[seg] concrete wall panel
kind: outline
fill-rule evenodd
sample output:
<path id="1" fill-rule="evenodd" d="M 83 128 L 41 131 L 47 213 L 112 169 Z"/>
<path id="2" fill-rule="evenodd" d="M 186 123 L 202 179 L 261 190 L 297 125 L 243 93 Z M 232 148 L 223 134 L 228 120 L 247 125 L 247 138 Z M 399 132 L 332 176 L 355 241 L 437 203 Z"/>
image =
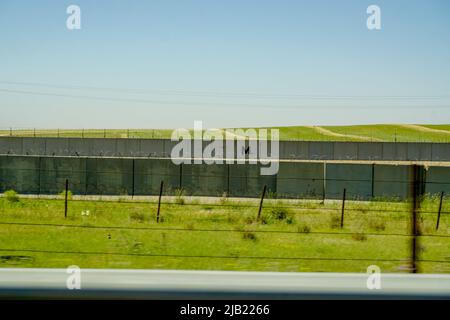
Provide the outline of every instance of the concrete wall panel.
<path id="1" fill-rule="evenodd" d="M 426 178 L 425 193 L 435 195 L 439 194 L 443 192 L 448 195 L 450 192 L 450 167 L 429 167 L 426 173 Z"/>
<path id="2" fill-rule="evenodd" d="M 46 143 L 45 139 L 24 138 L 22 141 L 22 151 L 24 155 L 45 155 L 46 153 Z"/>
<path id="3" fill-rule="evenodd" d="M 396 143 L 395 146 L 395 156 L 394 160 L 409 160 L 408 157 L 408 143 Z"/>
<path id="4" fill-rule="evenodd" d="M 328 143 L 320 142 L 310 142 L 309 145 L 309 159 L 314 160 L 331 160 L 333 159 L 334 149 L 333 151 L 334 144 L 332 143 L 326 142 Z"/>
<path id="5" fill-rule="evenodd" d="M 376 142 L 370 143 L 366 143 L 360 142 L 362 143 L 357 143 L 358 152 L 357 159 L 360 160 L 383 160 L 383 143 Z"/>
<path id="6" fill-rule="evenodd" d="M 357 143 L 349 142 L 334 142 L 333 151 L 333 158 L 331 159 L 338 160 L 356 160 L 358 157 L 358 145 Z"/>
<path id="7" fill-rule="evenodd" d="M 13 137 L 0 137 L 0 154 L 22 155 L 23 155 L 23 138 Z"/>
<path id="8" fill-rule="evenodd" d="M 70 156 L 96 156 L 119 157 L 170 157 L 172 148 L 179 142 L 173 142 L 168 139 L 134 139 L 64 138 L 0 137 L 0 154 L 27 155 Z M 369 160 L 410 161 L 414 160 L 429 161 L 450 161 L 450 143 L 397 143 L 385 142 L 381 143 L 373 142 L 336 142 L 316 141 L 312 142 L 302 141 L 280 141 L 280 159 L 329 160 Z M 237 148 L 237 142 L 234 141 L 234 150 L 240 153 L 250 144 L 246 141 L 243 148 Z M 250 147 L 250 154 L 256 153 L 256 148 Z M 205 146 L 209 143 L 204 141 Z"/>
<path id="9" fill-rule="evenodd" d="M 397 160 L 396 153 L 396 144 L 392 143 L 383 143 L 385 142 L 381 143 L 382 147 L 382 160 L 389 161 Z"/>
<path id="10" fill-rule="evenodd" d="M 298 143 L 294 141 L 287 141 L 280 144 L 280 156 L 284 159 L 300 159 L 301 155 L 299 155 L 298 149 L 299 143 Z"/>
<path id="11" fill-rule="evenodd" d="M 14 189 L 20 193 L 53 194 L 61 192 L 64 187 L 64 181 L 68 177 L 71 191 L 76 194 L 133 195 L 158 195 L 160 181 L 165 180 L 165 194 L 171 194 L 181 186 L 188 194 L 210 196 L 220 196 L 227 190 L 232 197 L 259 197 L 263 186 L 267 184 L 268 192 L 275 192 L 281 197 L 296 198 L 301 197 L 321 198 L 323 192 L 324 162 L 281 162 L 278 175 L 264 176 L 260 174 L 261 165 L 241 164 L 220 165 L 186 164 L 181 167 L 172 163 L 171 159 L 90 158 L 30 156 L 0 156 L 0 190 Z M 327 163 L 325 171 L 325 198 L 340 199 L 345 187 L 348 199 L 393 198 L 402 199 L 408 198 L 411 166 L 405 165 L 375 164 Z M 431 166 L 426 175 L 426 193 L 450 192 L 450 167 L 435 167 Z"/>
<path id="12" fill-rule="evenodd" d="M 159 195 L 160 181 L 164 181 L 164 194 L 169 195 L 174 194 L 175 190 L 180 188 L 180 166 L 173 164 L 171 160 L 167 159 L 134 159 L 135 173 L 134 178 L 135 188 L 135 195 Z"/>
<path id="13" fill-rule="evenodd" d="M 116 155 L 114 156 L 121 157 L 131 157 L 139 155 L 140 151 L 140 139 L 116 139 Z"/>
<path id="14" fill-rule="evenodd" d="M 240 164 L 229 164 L 229 170 L 230 174 L 229 183 L 230 196 L 239 197 L 259 197 L 261 194 L 264 185 L 266 185 L 268 193 L 272 192 L 276 192 L 276 175 L 270 176 L 264 176 L 260 175 L 260 165 Z"/>
<path id="15" fill-rule="evenodd" d="M 181 140 L 180 141 L 162 140 L 161 140 L 163 151 L 161 155 L 163 157 L 170 157 L 173 147 L 177 145 Z M 193 148 L 194 146 L 193 141 L 191 141 L 191 153 L 193 152 Z"/>
<path id="16" fill-rule="evenodd" d="M 116 156 L 117 152 L 117 139 L 106 139 L 96 138 L 94 139 L 89 139 L 89 141 L 85 141 L 85 144 L 89 144 L 90 146 L 89 148 L 94 156 L 101 156 L 99 157 L 105 156 L 107 157 Z"/>
<path id="17" fill-rule="evenodd" d="M 69 139 L 67 138 L 42 138 L 42 140 L 45 140 L 45 144 L 46 148 L 45 155 L 50 156 L 71 156 L 71 154 L 69 146 Z"/>
<path id="18" fill-rule="evenodd" d="M 280 165 L 279 171 L 277 177 L 277 194 L 279 197 L 294 198 L 323 198 L 324 186 L 323 180 L 324 174 L 324 163 L 304 163 L 282 162 Z"/>
<path id="19" fill-rule="evenodd" d="M 133 195 L 133 163 L 132 159 L 96 158 L 86 158 L 87 189 L 87 194 L 116 195 Z"/>
<path id="20" fill-rule="evenodd" d="M 40 160 L 39 185 L 39 194 L 60 194 L 65 188 L 65 180 L 69 179 L 69 190 L 74 194 L 81 195 L 86 194 L 86 158 L 72 158 L 50 157 L 41 157 Z"/>
<path id="21" fill-rule="evenodd" d="M 92 143 L 90 139 L 68 138 L 69 152 L 70 156 L 90 156 L 96 153 L 97 152 L 94 152 Z"/>
<path id="22" fill-rule="evenodd" d="M 228 170 L 227 165 L 214 164 L 210 165 L 204 164 L 183 164 L 182 169 L 182 187 L 188 195 L 222 196 L 228 189 Z"/>
<path id="23" fill-rule="evenodd" d="M 140 156 L 145 157 L 163 157 L 164 149 L 164 140 L 159 139 L 153 140 L 143 139 L 141 140 L 140 151 Z"/>
<path id="24" fill-rule="evenodd" d="M 415 143 L 408 143 L 407 146 L 407 160 L 413 161 L 415 160 L 430 161 L 432 158 L 432 149 L 431 144 Z"/>
<path id="25" fill-rule="evenodd" d="M 431 150 L 432 156 L 432 160 L 435 161 L 450 161 L 450 143 L 433 143 L 432 146 L 432 152 Z"/>
<path id="26" fill-rule="evenodd" d="M 399 199 L 404 199 L 408 198 L 409 192 L 409 185 L 410 177 L 411 173 L 410 166 L 404 165 L 375 165 L 374 170 L 374 198 Z"/>
<path id="27" fill-rule="evenodd" d="M 382 142 L 383 148 L 383 154 L 382 159 L 384 160 L 388 160 L 392 161 L 395 160 L 399 161 L 403 160 L 404 161 L 409 160 L 408 157 L 408 143 L 392 143 L 384 142 L 383 144 Z"/>
<path id="28" fill-rule="evenodd" d="M 342 198 L 343 190 L 345 187 L 346 191 L 346 198 L 351 199 L 368 199 L 372 198 L 372 165 L 368 164 L 344 164 L 328 163 L 326 166 L 326 198 L 333 199 L 338 199 Z"/>
<path id="29" fill-rule="evenodd" d="M 39 157 L 15 156 L 0 156 L 0 191 L 3 192 L 11 189 L 23 194 L 39 194 Z"/>

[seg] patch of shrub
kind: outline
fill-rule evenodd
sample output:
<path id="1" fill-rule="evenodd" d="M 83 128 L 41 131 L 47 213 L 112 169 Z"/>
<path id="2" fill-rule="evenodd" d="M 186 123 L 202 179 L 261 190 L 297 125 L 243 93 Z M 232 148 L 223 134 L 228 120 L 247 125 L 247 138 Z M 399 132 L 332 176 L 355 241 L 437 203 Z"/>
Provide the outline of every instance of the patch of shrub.
<path id="1" fill-rule="evenodd" d="M 160 223 L 173 221 L 177 219 L 176 218 L 173 213 L 164 211 L 160 214 L 159 221 Z M 155 220 L 153 221 L 156 221 L 156 214 L 154 217 Z M 152 218 L 153 220 L 153 217 Z"/>
<path id="2" fill-rule="evenodd" d="M 248 231 L 245 232 L 244 231 L 242 235 L 243 239 L 247 240 L 251 240 L 253 241 L 257 240 L 257 238 L 256 234 Z"/>
<path id="3" fill-rule="evenodd" d="M 340 227 L 341 221 L 340 217 L 334 216 L 331 219 L 330 223 L 330 227 L 333 229 L 341 228 Z"/>
<path id="4" fill-rule="evenodd" d="M 144 222 L 145 218 L 143 213 L 138 211 L 132 211 L 130 214 L 130 219 L 137 222 L 141 223 Z"/>
<path id="5" fill-rule="evenodd" d="M 371 222 L 370 220 L 369 227 L 372 229 L 378 231 L 384 231 L 386 229 L 386 225 L 385 222 L 376 220 L 372 220 Z"/>
<path id="6" fill-rule="evenodd" d="M 66 191 L 64 190 L 62 191 L 57 195 L 61 198 L 65 199 L 65 197 Z M 67 196 L 68 200 L 72 200 L 73 195 L 71 191 L 69 190 L 68 189 Z"/>
<path id="7" fill-rule="evenodd" d="M 273 216 L 269 214 L 262 214 L 260 218 L 260 222 L 263 224 L 271 224 L 274 220 Z"/>
<path id="8" fill-rule="evenodd" d="M 255 222 L 254 217 L 248 216 L 247 215 L 244 219 L 245 224 L 253 224 Z"/>
<path id="9" fill-rule="evenodd" d="M 237 224 L 239 222 L 240 218 L 238 215 L 232 213 L 228 213 L 226 219 L 227 222 L 231 224 Z"/>
<path id="10" fill-rule="evenodd" d="M 222 205 L 224 205 L 228 203 L 228 193 L 226 192 L 224 192 L 221 197 L 220 196 L 219 203 Z"/>
<path id="11" fill-rule="evenodd" d="M 365 241 L 367 240 L 367 236 L 363 233 L 356 233 L 352 234 L 352 239 L 356 241 Z"/>
<path id="12" fill-rule="evenodd" d="M 286 219 L 286 223 L 289 224 L 294 224 L 295 222 L 295 217 L 292 215 L 288 216 Z"/>
<path id="13" fill-rule="evenodd" d="M 187 223 L 185 228 L 188 230 L 194 230 L 194 224 L 192 223 Z"/>
<path id="14" fill-rule="evenodd" d="M 301 233 L 309 233 L 311 232 L 311 228 L 308 225 L 304 224 L 298 227 L 298 232 Z"/>
<path id="15" fill-rule="evenodd" d="M 277 192 L 269 191 L 267 194 L 267 199 L 277 199 L 278 195 L 277 196 Z"/>
<path id="16" fill-rule="evenodd" d="M 286 220 L 289 218 L 293 219 L 293 214 L 287 208 L 279 207 L 275 207 L 270 210 L 270 215 L 273 219 L 281 221 Z"/>
<path id="17" fill-rule="evenodd" d="M 11 203 L 19 202 L 19 198 L 17 192 L 13 190 L 9 190 L 4 192 L 4 196 L 7 201 Z"/>
<path id="18" fill-rule="evenodd" d="M 185 193 L 186 192 L 182 189 L 176 189 L 175 192 L 175 203 L 179 205 L 184 205 L 185 203 L 185 198 L 184 200 Z"/>

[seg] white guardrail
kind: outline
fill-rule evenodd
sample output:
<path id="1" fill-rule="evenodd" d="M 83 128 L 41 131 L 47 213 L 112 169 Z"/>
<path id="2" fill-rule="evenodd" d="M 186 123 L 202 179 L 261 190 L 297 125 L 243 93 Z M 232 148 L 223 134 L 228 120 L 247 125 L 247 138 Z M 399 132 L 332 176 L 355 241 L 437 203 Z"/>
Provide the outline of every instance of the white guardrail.
<path id="1" fill-rule="evenodd" d="M 368 285 L 370 274 L 340 273 L 312 273 L 256 272 L 200 271 L 152 270 L 72 269 L 33 269 L 5 268 L 0 270 L 0 299 L 166 299 L 450 299 L 450 275 L 432 274 L 379 274 L 378 289 Z"/>

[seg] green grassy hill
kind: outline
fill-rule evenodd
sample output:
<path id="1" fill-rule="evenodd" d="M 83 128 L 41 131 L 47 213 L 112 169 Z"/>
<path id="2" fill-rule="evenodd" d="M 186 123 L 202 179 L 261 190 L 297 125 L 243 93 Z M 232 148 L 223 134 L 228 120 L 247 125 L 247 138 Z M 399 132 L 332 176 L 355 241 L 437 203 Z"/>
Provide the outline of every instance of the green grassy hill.
<path id="1" fill-rule="evenodd" d="M 280 131 L 280 140 L 327 141 L 366 141 L 413 142 L 450 142 L 450 125 L 415 125 L 381 124 L 379 125 L 326 126 L 295 126 L 277 127 Z M 173 129 L 83 129 L 64 129 L 59 130 L 55 129 L 47 129 L 45 130 L 0 130 L 0 136 L 45 137 L 73 137 L 96 138 L 147 138 L 151 139 L 162 138 L 170 138 Z"/>

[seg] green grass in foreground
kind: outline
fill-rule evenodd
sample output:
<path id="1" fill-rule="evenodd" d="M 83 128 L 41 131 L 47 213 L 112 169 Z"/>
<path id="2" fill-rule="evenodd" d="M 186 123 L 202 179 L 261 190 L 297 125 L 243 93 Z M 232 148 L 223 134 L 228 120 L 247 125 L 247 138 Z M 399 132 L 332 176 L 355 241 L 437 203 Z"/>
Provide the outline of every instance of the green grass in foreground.
<path id="1" fill-rule="evenodd" d="M 450 125 L 396 125 L 392 124 L 390 125 L 365 125 L 343 126 L 327 126 L 319 127 L 297 126 L 273 127 L 280 129 L 280 140 L 330 141 L 368 141 L 411 142 L 450 142 Z M 97 138 L 140 138 L 155 139 L 159 138 L 170 139 L 173 129 L 129 129 L 69 129 L 53 130 L 49 129 L 47 130 L 14 130 L 11 132 L 7 130 L 0 130 L 0 136 L 9 136 L 11 133 L 13 136 L 34 137 L 74 137 Z"/>
<path id="2" fill-rule="evenodd" d="M 204 203 L 199 200 L 176 199 L 162 205 L 161 212 L 162 223 L 155 223 L 156 203 L 122 201 L 69 201 L 69 217 L 64 219 L 64 204 L 62 200 L 24 199 L 17 201 L 0 198 L 0 267 L 66 267 L 70 265 L 77 265 L 83 268 L 126 268 L 281 271 L 326 272 L 365 272 L 368 265 L 377 264 L 384 272 L 402 272 L 407 264 L 410 246 L 410 238 L 404 235 L 408 233 L 409 212 L 398 212 L 408 209 L 407 203 L 371 202 L 348 202 L 344 230 L 339 229 L 340 202 L 328 202 L 324 205 L 318 202 L 306 201 L 283 202 L 268 199 L 262 213 L 262 222 L 254 222 L 257 211 L 257 202 L 236 202 L 222 198 L 213 203 Z M 442 214 L 439 232 L 435 231 L 437 201 L 430 200 L 423 204 L 422 210 L 431 212 L 421 214 L 421 231 L 434 237 L 420 237 L 420 260 L 450 261 L 450 230 L 450 214 Z M 420 262 L 421 272 L 438 273 L 450 272 L 450 263 L 436 262 Z M 250 257 L 276 257 L 281 259 L 256 259 Z M 309 259 L 282 259 L 302 256 Z M 444 210 L 448 210 L 450 202 L 445 201 Z M 393 236 L 373 234 L 398 234 Z M 340 258 L 348 260 L 331 260 Z M 351 259 L 368 259 L 362 261 Z M 290 233 L 268 232 L 279 231 Z"/>

